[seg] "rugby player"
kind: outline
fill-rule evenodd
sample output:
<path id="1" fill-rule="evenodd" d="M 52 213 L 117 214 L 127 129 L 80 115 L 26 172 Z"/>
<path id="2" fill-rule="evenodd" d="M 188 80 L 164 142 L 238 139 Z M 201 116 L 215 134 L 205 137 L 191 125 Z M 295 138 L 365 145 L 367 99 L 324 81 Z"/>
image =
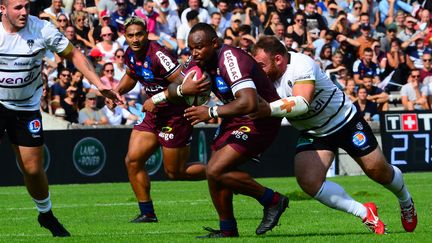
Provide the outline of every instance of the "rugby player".
<path id="1" fill-rule="evenodd" d="M 202 237 L 238 237 L 237 223 L 233 211 L 233 193 L 239 193 L 256 199 L 264 208 L 263 218 L 256 230 L 256 234 L 260 235 L 275 227 L 281 215 L 288 205 L 288 198 L 281 194 L 259 184 L 247 173 L 240 170 L 239 166 L 258 156 L 273 142 L 280 128 L 281 118 L 271 118 L 252 120 L 246 115 L 257 110 L 259 95 L 269 103 L 279 99 L 275 89 L 261 68 L 250 55 L 240 49 L 226 45 L 220 45 L 216 32 L 209 24 L 200 23 L 193 26 L 189 34 L 188 43 L 193 59 L 186 64 L 186 70 L 196 65 L 209 74 L 212 80 L 211 84 L 211 90 L 224 105 L 210 107 L 204 106 L 194 106 L 186 109 L 185 115 L 192 125 L 215 118 L 222 117 L 222 122 L 216 133 L 212 146 L 213 153 L 207 165 L 207 180 L 212 200 L 219 217 L 220 229 L 216 230 L 207 228 L 211 233 Z M 192 83 L 189 78 L 181 85 L 177 86 L 176 91 L 169 94 L 179 96 L 191 94 L 209 84 L 204 78 Z"/>
<path id="2" fill-rule="evenodd" d="M 146 24 L 140 17 L 130 17 L 125 22 L 125 37 L 129 46 L 125 53 L 126 74 L 122 78 L 116 90 L 119 94 L 124 94 L 134 88 L 137 82 L 141 82 L 148 97 L 143 106 L 147 112 L 142 122 L 134 126 L 130 138 L 125 162 L 130 183 L 137 199 L 140 212 L 140 214 L 130 222 L 139 223 L 158 222 L 150 194 L 150 178 L 145 168 L 145 163 L 154 152 L 162 145 L 162 149 L 164 168 L 165 172 L 170 179 L 183 180 L 205 180 L 205 165 L 201 163 L 186 164 L 189 158 L 192 127 L 183 115 L 186 104 L 174 104 L 167 101 L 167 86 L 173 82 L 181 83 L 181 65 L 178 64 L 177 59 L 172 57 L 167 50 L 156 42 L 148 40 L 148 33 Z"/>
<path id="3" fill-rule="evenodd" d="M 30 4 L 28 0 L 0 0 L 1 15 L 0 30 L 0 140 L 6 131 L 12 144 L 19 165 L 24 177 L 24 182 L 30 195 L 33 199 L 39 212 L 38 221 L 41 226 L 50 230 L 53 236 L 61 237 L 70 236 L 69 232 L 62 226 L 52 212 L 52 207 L 48 185 L 47 176 L 43 168 L 43 147 L 44 141 L 40 108 L 40 100 L 43 92 L 42 69 L 42 60 L 47 49 L 55 52 L 62 57 L 70 59 L 79 71 L 89 80 L 106 96 L 119 102 L 120 96 L 112 91 L 102 84 L 92 65 L 82 53 L 74 47 L 62 33 L 53 25 L 46 21 L 30 15 Z"/>
<path id="4" fill-rule="evenodd" d="M 341 186 L 333 182 L 326 180 L 326 173 L 334 158 L 338 148 L 344 149 L 360 166 L 368 177 L 385 187 L 397 197 L 400 205 L 402 225 L 406 231 L 411 232 L 417 227 L 417 216 L 412 198 L 404 182 L 401 171 L 396 167 L 387 163 L 385 158 L 369 125 L 363 118 L 349 99 L 334 84 L 311 58 L 300 53 L 288 52 L 285 48 L 275 37 L 263 37 L 256 44 L 253 50 L 253 55 L 273 82 L 281 99 L 270 103 L 262 102 L 258 112 L 253 115 L 256 119 L 268 116 L 275 117 L 286 117 L 293 127 L 300 131 L 295 158 L 295 173 L 298 183 L 304 191 L 325 205 L 354 215 L 362 219 L 363 223 L 373 232 L 377 234 L 385 234 L 385 224 L 378 217 L 377 206 L 373 203 L 360 203 L 351 198 Z"/>

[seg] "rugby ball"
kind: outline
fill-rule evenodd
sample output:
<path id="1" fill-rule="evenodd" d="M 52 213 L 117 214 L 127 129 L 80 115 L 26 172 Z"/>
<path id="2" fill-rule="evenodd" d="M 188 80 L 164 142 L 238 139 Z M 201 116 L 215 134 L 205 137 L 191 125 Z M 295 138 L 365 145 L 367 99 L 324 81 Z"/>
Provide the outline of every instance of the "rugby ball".
<path id="1" fill-rule="evenodd" d="M 211 90 L 209 89 L 197 95 L 184 95 L 183 97 L 187 104 L 191 106 L 198 106 L 206 104 L 209 101 L 210 97 Z M 206 72 L 201 70 L 198 66 L 195 66 L 187 70 L 184 77 L 183 82 L 191 75 L 195 75 L 191 78 L 195 81 L 198 80 L 204 75 L 207 77 L 205 81 L 210 81 L 210 75 Z"/>

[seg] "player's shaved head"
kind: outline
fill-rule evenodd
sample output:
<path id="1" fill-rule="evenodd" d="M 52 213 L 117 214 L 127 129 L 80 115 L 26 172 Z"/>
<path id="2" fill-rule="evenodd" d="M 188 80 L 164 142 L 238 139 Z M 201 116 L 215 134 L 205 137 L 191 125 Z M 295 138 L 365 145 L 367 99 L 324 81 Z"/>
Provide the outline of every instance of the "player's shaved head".
<path id="1" fill-rule="evenodd" d="M 269 53 L 271 56 L 280 55 L 284 55 L 282 56 L 288 55 L 286 47 L 275 37 L 273 36 L 263 36 L 257 41 L 252 50 L 252 54 L 255 56 L 258 50 L 262 49 L 265 53 Z"/>
<path id="2" fill-rule="evenodd" d="M 214 29 L 211 25 L 204 23 L 199 23 L 195 25 L 194 25 L 190 31 L 189 36 L 193 36 L 195 32 L 196 33 L 201 31 L 204 33 L 202 41 L 207 42 L 214 40 L 214 38 L 218 38 L 217 35 L 216 31 Z"/>

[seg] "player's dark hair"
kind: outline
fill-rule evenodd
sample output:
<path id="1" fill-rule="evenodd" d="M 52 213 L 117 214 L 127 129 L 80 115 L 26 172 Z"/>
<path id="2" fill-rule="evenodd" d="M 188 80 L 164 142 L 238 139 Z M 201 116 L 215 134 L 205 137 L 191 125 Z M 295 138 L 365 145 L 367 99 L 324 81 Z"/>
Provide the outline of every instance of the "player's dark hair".
<path id="1" fill-rule="evenodd" d="M 271 56 L 280 55 L 284 55 L 282 56 L 288 55 L 288 53 L 286 47 L 274 36 L 263 36 L 257 41 L 252 49 L 252 54 L 254 55 L 261 49 L 266 53 L 270 54 Z"/>
<path id="2" fill-rule="evenodd" d="M 189 36 L 196 32 L 201 31 L 203 31 L 205 34 L 206 38 L 208 38 L 208 40 L 213 40 L 214 38 L 218 38 L 217 34 L 214 28 L 210 25 L 206 23 L 198 23 L 192 27 L 190 31 Z"/>

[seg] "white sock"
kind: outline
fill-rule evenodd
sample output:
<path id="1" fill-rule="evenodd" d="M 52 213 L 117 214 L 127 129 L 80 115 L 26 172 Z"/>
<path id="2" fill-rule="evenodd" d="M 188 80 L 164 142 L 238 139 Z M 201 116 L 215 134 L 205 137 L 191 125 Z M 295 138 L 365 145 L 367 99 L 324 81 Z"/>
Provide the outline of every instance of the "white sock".
<path id="1" fill-rule="evenodd" d="M 47 198 L 42 200 L 38 200 L 33 198 L 34 203 L 35 202 L 37 210 L 41 213 L 45 213 L 51 210 L 52 206 L 50 198 L 50 194 L 49 193 Z"/>
<path id="2" fill-rule="evenodd" d="M 384 185 L 384 187 L 391 191 L 398 198 L 399 202 L 402 207 L 409 207 L 411 204 L 411 196 L 407 189 L 407 188 L 404 183 L 402 172 L 401 173 L 400 169 L 395 166 L 392 165 L 393 171 L 394 171 L 394 175 L 391 183 L 387 185 Z"/>
<path id="3" fill-rule="evenodd" d="M 341 186 L 333 182 L 329 181 L 325 181 L 319 191 L 314 197 L 316 199 L 325 205 L 332 208 L 345 212 L 352 214 L 363 219 L 367 216 L 367 211 L 366 207 L 362 204 L 358 202 L 351 198 Z"/>

